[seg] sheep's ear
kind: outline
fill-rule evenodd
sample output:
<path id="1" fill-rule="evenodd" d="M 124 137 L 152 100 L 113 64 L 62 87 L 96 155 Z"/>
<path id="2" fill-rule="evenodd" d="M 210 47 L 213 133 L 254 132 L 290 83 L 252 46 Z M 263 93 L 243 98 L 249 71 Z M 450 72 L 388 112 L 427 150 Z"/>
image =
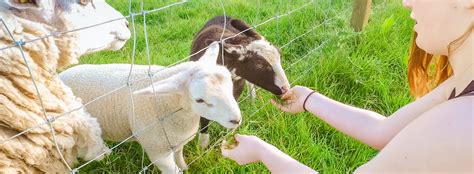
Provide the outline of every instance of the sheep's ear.
<path id="1" fill-rule="evenodd" d="M 244 45 L 246 45 L 248 41 L 241 37 L 234 37 L 236 38 L 232 38 L 225 41 L 224 46 L 224 50 L 229 54 L 237 54 L 237 56 L 239 56 L 244 53 L 243 46 Z M 243 39 L 245 40 L 242 40 Z"/>
<path id="2" fill-rule="evenodd" d="M 8 0 L 5 2 L 7 2 L 9 6 L 19 10 L 21 10 L 33 8 L 37 8 L 43 5 L 40 3 L 47 3 L 40 0 Z"/>
<path id="3" fill-rule="evenodd" d="M 205 52 L 201 57 L 199 60 L 199 62 L 202 62 L 208 64 L 216 64 L 219 53 L 220 47 L 219 43 L 216 41 L 215 41 L 211 43 Z M 208 42 L 207 39 L 206 42 Z"/>
<path id="4" fill-rule="evenodd" d="M 255 38 L 260 39 L 260 35 L 253 29 L 248 29 L 250 28 L 252 28 L 243 21 L 239 19 L 232 19 L 230 22 L 231 26 L 232 26 L 238 30 L 242 32 L 242 31 L 246 30 L 248 30 L 244 32 L 245 35 L 251 37 Z"/>
<path id="5" fill-rule="evenodd" d="M 168 78 L 154 83 L 154 84 L 147 87 L 143 89 L 135 91 L 133 94 L 136 95 L 145 95 L 154 96 L 154 94 L 163 94 L 176 93 L 181 94 L 185 90 L 184 88 L 184 84 L 191 74 L 188 72 L 182 72 L 178 74 L 176 74 Z"/>
<path id="6" fill-rule="evenodd" d="M 229 42 L 236 42 L 235 39 L 236 38 L 232 38 L 230 39 L 226 41 L 225 40 L 224 46 L 224 50 L 229 54 L 233 54 L 237 53 L 233 51 L 238 50 L 242 49 L 242 46 L 237 44 L 237 45 Z M 206 45 L 208 45 L 214 42 L 217 42 L 215 41 L 210 39 L 206 39 L 206 42 L 205 40 Z M 238 51 L 237 54 L 241 54 L 241 51 Z M 221 52 L 218 52 L 218 54 L 221 54 Z M 219 46 L 221 46 L 220 44 Z"/>

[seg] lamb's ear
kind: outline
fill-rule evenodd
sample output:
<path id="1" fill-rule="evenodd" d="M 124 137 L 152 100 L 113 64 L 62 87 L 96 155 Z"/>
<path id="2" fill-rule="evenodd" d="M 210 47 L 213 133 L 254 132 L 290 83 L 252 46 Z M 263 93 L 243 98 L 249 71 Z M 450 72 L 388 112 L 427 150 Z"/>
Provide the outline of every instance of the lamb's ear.
<path id="1" fill-rule="evenodd" d="M 201 57 L 199 60 L 199 62 L 202 62 L 208 64 L 216 64 L 219 53 L 220 47 L 219 43 L 216 41 L 215 41 L 211 43 L 205 52 Z M 206 42 L 208 42 L 207 39 Z"/>
<path id="2" fill-rule="evenodd" d="M 248 30 L 244 32 L 245 35 L 251 37 L 259 39 L 261 38 L 259 34 L 253 29 L 248 29 L 250 28 L 252 28 L 243 21 L 239 19 L 232 19 L 230 22 L 231 26 L 232 26 L 238 30 L 242 32 L 242 31 L 246 30 Z"/>
<path id="3" fill-rule="evenodd" d="M 154 94 L 160 94 L 177 93 L 181 94 L 185 89 L 184 88 L 184 84 L 191 74 L 190 72 L 182 72 L 178 74 L 176 74 L 168 78 L 154 83 L 154 84 L 142 89 L 138 90 L 133 93 L 135 95 L 145 95 L 154 96 Z"/>

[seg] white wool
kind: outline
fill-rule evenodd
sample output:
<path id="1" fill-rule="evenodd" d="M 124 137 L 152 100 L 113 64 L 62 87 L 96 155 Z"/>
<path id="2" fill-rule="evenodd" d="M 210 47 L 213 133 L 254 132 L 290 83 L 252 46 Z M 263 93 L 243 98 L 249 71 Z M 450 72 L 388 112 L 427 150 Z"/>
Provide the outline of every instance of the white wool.
<path id="1" fill-rule="evenodd" d="M 0 50 L 0 173 L 67 173 L 68 169 L 57 151 L 58 147 L 68 166 L 73 167 L 79 157 L 85 160 L 90 160 L 107 150 L 101 136 L 101 130 L 96 119 L 90 116 L 84 109 L 79 109 L 56 120 L 51 124 L 56 134 L 57 148 L 53 138 L 49 126 L 46 124 L 30 130 L 15 138 L 11 138 L 19 133 L 45 122 L 45 116 L 30 74 L 20 51 L 17 47 Z M 72 94 L 71 90 L 60 81 L 56 73 L 57 69 L 77 62 L 80 56 L 87 52 L 81 51 L 92 48 L 79 37 L 87 36 L 82 32 L 72 32 L 56 37 L 49 37 L 23 45 L 24 56 L 30 67 L 48 117 L 57 117 L 68 111 L 78 108 L 82 105 L 80 100 Z M 81 6 L 76 2 L 69 4 L 75 11 L 66 11 L 52 7 L 53 1 L 42 0 L 38 2 L 41 8 L 31 2 L 19 3 L 19 1 L 1 1 L 0 6 L 0 16 L 17 41 L 27 41 L 59 31 L 69 30 L 77 27 L 79 22 L 72 20 L 71 16 L 81 14 L 83 21 L 96 22 L 98 21 L 89 20 L 93 14 L 102 14 L 109 17 L 123 16 L 102 1 L 100 8 L 92 8 L 91 5 Z M 101 32 L 110 39 L 101 39 L 100 44 L 110 47 L 102 47 L 88 53 L 108 49 L 119 49 L 125 42 L 125 37 L 120 40 L 113 38 L 115 34 L 106 34 L 119 29 L 126 36 L 128 32 L 124 21 L 116 21 L 105 27 L 114 29 L 98 30 L 90 29 L 86 32 L 94 31 Z M 14 42 L 5 28 L 0 22 L 0 49 L 9 46 Z"/>
<path id="2" fill-rule="evenodd" d="M 60 74 L 61 80 L 72 89 L 74 94 L 79 97 L 86 103 L 117 88 L 122 88 L 94 102 L 86 107 L 91 114 L 99 120 L 103 131 L 104 138 L 115 141 L 122 141 L 131 135 L 133 128 L 132 124 L 133 122 L 131 114 L 132 109 L 128 86 L 124 87 L 127 83 L 128 76 L 130 69 L 130 65 L 124 64 L 109 64 L 105 65 L 79 65 L 66 70 Z M 141 119 L 138 124 L 137 131 L 153 121 L 155 118 L 162 117 L 180 108 L 180 97 L 177 95 L 158 95 L 154 102 L 152 97 L 138 95 L 134 95 L 135 114 L 135 118 Z M 144 88 L 150 85 L 148 77 L 148 66 L 134 65 L 131 80 L 134 81 L 145 78 L 145 80 L 141 80 L 132 84 L 132 91 L 136 91 Z M 162 76 L 153 78 L 154 82 L 162 79 L 164 74 L 172 75 L 181 70 L 178 68 L 170 68 L 158 73 Z M 152 73 L 162 69 L 164 67 L 158 66 L 151 66 Z M 185 110 L 181 111 L 179 115 L 184 115 L 189 114 L 189 106 Z M 153 136 L 159 135 L 159 132 L 154 132 Z M 170 121 L 178 117 L 173 116 Z M 139 135 L 147 135 L 146 132 Z M 180 126 L 179 129 L 186 128 Z M 197 116 L 195 121 L 198 121 Z M 163 150 L 168 150 L 164 147 Z"/>
<path id="3" fill-rule="evenodd" d="M 126 86 L 94 102 L 87 106 L 87 110 L 99 120 L 103 133 L 105 139 L 116 141 L 122 141 L 129 137 L 134 133 L 139 136 L 130 140 L 137 140 L 145 150 L 151 161 L 159 161 L 156 163 L 164 173 L 174 173 L 175 161 L 177 161 L 179 167 L 183 169 L 187 168 L 182 155 L 182 149 L 185 144 L 190 141 L 198 129 L 200 116 L 192 111 L 190 103 L 195 102 L 194 99 L 186 94 L 182 95 L 176 93 L 166 94 L 156 94 L 157 98 L 143 95 L 133 95 L 134 102 L 135 120 L 132 116 L 132 108 L 129 87 Z M 61 73 L 60 76 L 64 83 L 72 88 L 74 94 L 80 97 L 86 102 L 93 100 L 98 97 L 122 86 L 126 84 L 130 69 L 130 65 L 122 64 L 109 64 L 107 65 L 80 65 L 69 69 Z M 160 66 L 151 66 L 152 75 L 158 72 L 153 78 L 153 82 L 159 81 L 187 70 L 195 68 L 205 71 L 211 67 L 214 71 L 218 70 L 221 74 L 226 76 L 225 79 L 231 85 L 230 73 L 224 67 L 216 66 L 210 67 L 198 62 L 188 62 L 164 69 Z M 131 76 L 132 88 L 133 92 L 151 85 L 148 75 L 149 66 L 143 65 L 134 65 Z M 229 101 L 238 111 L 238 107 L 232 96 L 232 86 L 227 86 L 228 90 L 226 91 Z M 169 156 L 175 152 L 171 152 L 169 142 L 177 151 L 174 159 Z M 181 80 L 189 81 L 194 80 L 191 76 L 187 76 Z M 182 110 L 170 116 L 170 114 L 181 108 Z M 160 118 L 165 118 L 161 123 L 157 122 Z M 212 88 L 212 84 L 208 84 L 208 88 Z M 188 93 L 183 91 L 177 93 Z M 150 127 L 143 131 L 145 127 Z M 238 114 L 240 118 L 240 110 Z"/>

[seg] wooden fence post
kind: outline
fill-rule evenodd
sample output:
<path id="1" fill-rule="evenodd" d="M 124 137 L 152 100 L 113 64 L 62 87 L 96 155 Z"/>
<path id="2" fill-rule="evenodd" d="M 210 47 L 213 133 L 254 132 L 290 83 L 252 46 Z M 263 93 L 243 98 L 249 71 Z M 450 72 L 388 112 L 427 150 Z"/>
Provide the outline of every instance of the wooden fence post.
<path id="1" fill-rule="evenodd" d="M 353 27 L 355 31 L 361 31 L 367 25 L 369 17 L 369 15 L 371 7 L 372 0 L 354 0 L 352 16 L 351 22 L 351 26 Z"/>

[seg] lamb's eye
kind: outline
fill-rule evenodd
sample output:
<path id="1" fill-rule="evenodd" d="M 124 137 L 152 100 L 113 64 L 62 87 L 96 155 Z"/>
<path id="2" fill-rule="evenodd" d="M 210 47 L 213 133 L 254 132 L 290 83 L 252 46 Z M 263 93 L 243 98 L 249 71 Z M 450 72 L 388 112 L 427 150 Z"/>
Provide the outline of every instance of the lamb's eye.
<path id="1" fill-rule="evenodd" d="M 196 99 L 195 101 L 198 103 L 202 103 L 207 105 L 207 106 L 211 107 L 214 105 L 209 103 L 208 103 L 202 99 Z"/>

